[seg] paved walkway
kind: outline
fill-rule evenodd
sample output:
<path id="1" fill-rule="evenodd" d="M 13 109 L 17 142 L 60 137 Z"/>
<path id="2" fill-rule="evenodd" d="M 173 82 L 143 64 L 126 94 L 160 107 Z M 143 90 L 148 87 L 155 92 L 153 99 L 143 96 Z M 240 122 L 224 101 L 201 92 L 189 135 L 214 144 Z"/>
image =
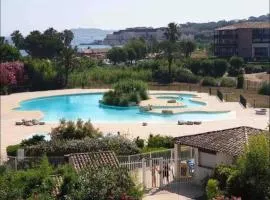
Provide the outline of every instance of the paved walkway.
<path id="1" fill-rule="evenodd" d="M 154 190 L 148 193 L 143 199 L 144 200 L 184 200 L 195 199 L 203 195 L 203 190 L 201 187 L 194 185 L 191 183 L 173 183 L 169 185 L 168 185 L 162 189 Z"/>

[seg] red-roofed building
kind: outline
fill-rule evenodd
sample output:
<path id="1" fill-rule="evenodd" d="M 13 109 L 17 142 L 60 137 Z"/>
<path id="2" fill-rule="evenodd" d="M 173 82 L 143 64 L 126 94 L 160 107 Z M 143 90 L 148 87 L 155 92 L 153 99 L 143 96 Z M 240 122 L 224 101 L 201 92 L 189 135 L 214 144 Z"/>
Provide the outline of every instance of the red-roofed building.
<path id="1" fill-rule="evenodd" d="M 85 49 L 80 52 L 81 57 L 82 56 L 86 56 L 94 59 L 102 60 L 106 58 L 106 55 L 109 49 L 103 48 L 101 49 Z"/>

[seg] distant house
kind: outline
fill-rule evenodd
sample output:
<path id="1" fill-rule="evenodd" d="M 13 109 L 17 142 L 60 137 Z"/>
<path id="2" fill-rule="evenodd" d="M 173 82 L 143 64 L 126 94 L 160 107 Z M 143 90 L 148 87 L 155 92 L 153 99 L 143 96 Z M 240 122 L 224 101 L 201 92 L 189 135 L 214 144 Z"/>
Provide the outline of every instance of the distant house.
<path id="1" fill-rule="evenodd" d="M 110 49 L 103 48 L 101 49 L 84 49 L 79 52 L 79 53 L 81 56 L 85 56 L 95 59 L 102 60 L 106 58 L 106 55 L 109 50 Z"/>
<path id="2" fill-rule="evenodd" d="M 239 56 L 244 58 L 247 60 L 259 60 L 268 59 L 270 56 L 270 22 L 243 22 L 245 23 L 240 23 L 219 28 L 215 30 L 214 39 L 214 55 L 220 57 L 224 57 Z"/>
<path id="3" fill-rule="evenodd" d="M 193 135 L 185 136 L 175 138 L 175 155 L 177 159 L 180 154 L 182 145 L 192 147 L 194 148 L 194 182 L 200 183 L 204 178 L 208 176 L 212 173 L 215 166 L 219 164 L 232 164 L 239 155 L 243 152 L 245 144 L 247 143 L 249 137 L 253 135 L 261 134 L 263 130 L 249 127 L 242 126 L 234 128 L 215 131 L 202 133 Z M 180 178 L 181 174 L 180 173 L 179 165 L 176 165 L 176 178 Z"/>

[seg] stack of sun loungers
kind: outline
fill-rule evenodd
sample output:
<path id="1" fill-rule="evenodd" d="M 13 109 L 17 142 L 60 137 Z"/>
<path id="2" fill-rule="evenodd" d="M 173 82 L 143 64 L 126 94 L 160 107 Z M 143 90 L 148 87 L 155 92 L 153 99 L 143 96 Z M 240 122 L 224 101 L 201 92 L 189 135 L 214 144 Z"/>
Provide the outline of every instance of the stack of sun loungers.
<path id="1" fill-rule="evenodd" d="M 143 126 L 147 126 L 148 125 L 147 122 L 143 122 L 142 125 Z"/>
<path id="2" fill-rule="evenodd" d="M 23 125 L 27 126 L 40 125 L 45 125 L 45 122 L 41 122 L 35 119 L 30 120 L 22 119 L 21 121 L 15 122 L 15 125 Z"/>
<path id="3" fill-rule="evenodd" d="M 266 115 L 267 111 L 267 109 L 263 108 L 259 110 L 256 110 L 256 114 L 259 115 Z"/>
<path id="4" fill-rule="evenodd" d="M 178 121 L 178 123 L 176 124 L 181 125 L 199 125 L 203 122 L 199 121 Z"/>

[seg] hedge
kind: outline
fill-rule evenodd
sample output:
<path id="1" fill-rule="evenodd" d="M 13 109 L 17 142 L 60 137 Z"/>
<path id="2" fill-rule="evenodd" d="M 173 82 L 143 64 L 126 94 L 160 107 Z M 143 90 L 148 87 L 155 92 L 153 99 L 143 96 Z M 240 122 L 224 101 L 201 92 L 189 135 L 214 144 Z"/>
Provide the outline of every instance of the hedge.
<path id="1" fill-rule="evenodd" d="M 27 156 L 40 156 L 45 153 L 49 156 L 61 156 L 72 153 L 94 152 L 101 151 L 114 151 L 118 155 L 129 155 L 139 153 L 139 149 L 136 144 L 136 143 L 129 140 L 123 137 L 119 136 L 111 136 L 97 139 L 91 138 L 86 138 L 82 140 L 54 140 L 46 142 L 43 142 L 37 145 L 25 147 L 25 152 Z"/>
<path id="2" fill-rule="evenodd" d="M 259 90 L 259 94 L 264 95 L 270 95 L 270 83 L 264 83 Z"/>
<path id="3" fill-rule="evenodd" d="M 232 78 L 225 77 L 221 79 L 220 86 L 223 87 L 236 87 L 236 80 Z"/>
<path id="4" fill-rule="evenodd" d="M 11 145 L 6 148 L 7 154 L 9 156 L 17 156 L 17 150 L 22 147 L 21 146 L 20 144 L 17 145 Z"/>
<path id="5" fill-rule="evenodd" d="M 218 83 L 216 79 L 211 77 L 205 77 L 203 80 L 202 85 L 205 86 L 214 86 L 214 87 L 218 86 Z"/>
<path id="6" fill-rule="evenodd" d="M 190 83 L 198 83 L 200 80 L 200 78 L 192 73 L 192 72 L 186 69 L 178 69 L 176 72 L 176 74 L 175 81 L 179 82 Z"/>

